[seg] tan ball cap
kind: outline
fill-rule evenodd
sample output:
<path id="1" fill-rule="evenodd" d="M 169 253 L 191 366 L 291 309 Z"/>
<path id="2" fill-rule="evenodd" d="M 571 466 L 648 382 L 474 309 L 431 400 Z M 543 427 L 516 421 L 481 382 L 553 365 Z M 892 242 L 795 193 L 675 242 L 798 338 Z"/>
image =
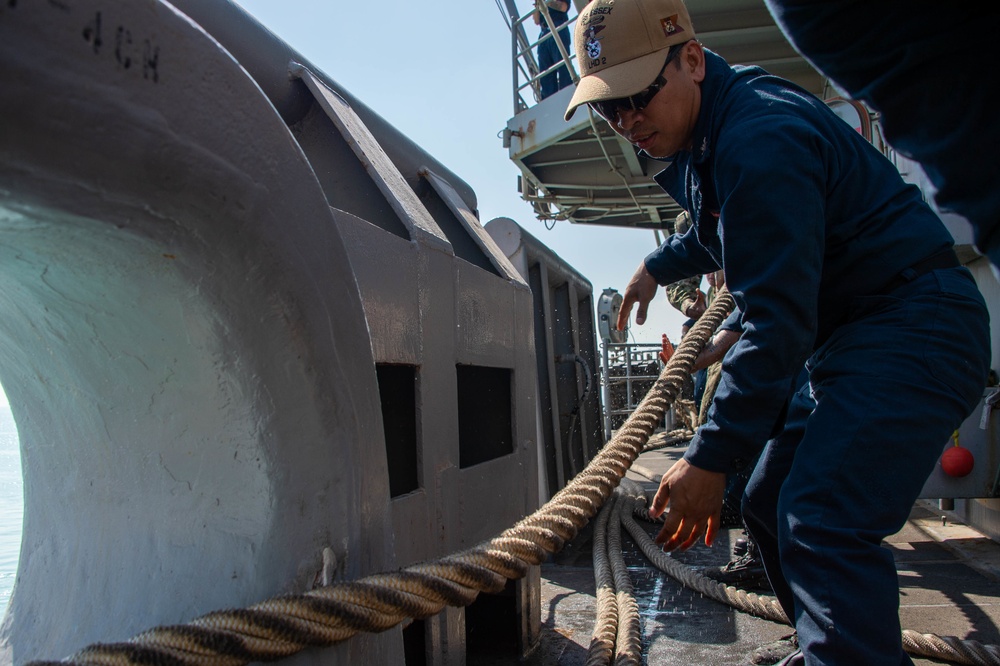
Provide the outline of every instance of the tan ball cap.
<path id="1" fill-rule="evenodd" d="M 569 120 L 578 106 L 591 102 L 630 96 L 643 90 L 657 78 L 666 58 L 666 49 L 694 38 L 695 34 L 686 6 L 681 0 L 593 0 L 582 10 L 576 23 L 574 41 L 581 78 L 565 114 L 565 119 Z"/>

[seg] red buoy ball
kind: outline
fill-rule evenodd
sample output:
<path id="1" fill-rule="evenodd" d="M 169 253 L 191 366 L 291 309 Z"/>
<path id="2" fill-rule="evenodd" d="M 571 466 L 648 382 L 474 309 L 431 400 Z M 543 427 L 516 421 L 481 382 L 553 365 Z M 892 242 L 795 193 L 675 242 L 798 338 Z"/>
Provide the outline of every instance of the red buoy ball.
<path id="1" fill-rule="evenodd" d="M 974 457 L 969 449 L 959 446 L 951 446 L 942 455 L 940 461 L 941 467 L 945 474 L 954 477 L 963 477 L 969 474 L 972 470 L 974 466 Z"/>

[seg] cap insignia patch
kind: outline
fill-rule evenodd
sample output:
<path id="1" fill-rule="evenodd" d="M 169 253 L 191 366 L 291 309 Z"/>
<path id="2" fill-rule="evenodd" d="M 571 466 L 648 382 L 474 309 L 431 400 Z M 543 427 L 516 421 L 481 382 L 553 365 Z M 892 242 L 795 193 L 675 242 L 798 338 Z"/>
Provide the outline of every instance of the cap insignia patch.
<path id="1" fill-rule="evenodd" d="M 587 28 L 585 46 L 588 57 L 592 59 L 596 59 L 600 56 L 602 48 L 600 42 L 602 38 L 596 37 L 597 33 L 603 30 L 607 26 L 603 25 L 592 25 Z"/>
<path id="2" fill-rule="evenodd" d="M 684 30 L 677 22 L 678 15 L 676 14 L 669 17 L 661 18 L 660 23 L 664 33 L 667 37 L 671 37 L 677 34 L 684 32 Z"/>

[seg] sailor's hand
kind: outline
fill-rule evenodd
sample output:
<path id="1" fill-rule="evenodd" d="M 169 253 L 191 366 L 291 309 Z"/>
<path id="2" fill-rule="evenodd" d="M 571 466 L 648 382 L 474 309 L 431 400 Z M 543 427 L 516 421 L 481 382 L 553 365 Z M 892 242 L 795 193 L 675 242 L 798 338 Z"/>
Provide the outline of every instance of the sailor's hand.
<path id="1" fill-rule="evenodd" d="M 722 360 L 726 353 L 740 338 L 741 332 L 725 329 L 717 332 L 708 342 L 697 357 L 692 367 L 692 372 L 706 368 L 715 363 Z"/>
<path id="2" fill-rule="evenodd" d="M 668 551 L 678 548 L 685 550 L 695 544 L 701 535 L 705 534 L 705 544 L 711 547 L 719 528 L 721 511 L 726 482 L 725 473 L 707 471 L 680 459 L 664 474 L 650 510 L 652 517 L 664 516 L 664 525 L 654 541 Z"/>
<path id="3" fill-rule="evenodd" d="M 696 291 L 695 298 L 685 301 L 683 309 L 683 314 L 691 319 L 698 319 L 707 310 L 706 296 L 700 289 Z"/>
<path id="4" fill-rule="evenodd" d="M 655 295 L 658 286 L 655 280 L 647 270 L 643 261 L 636 271 L 627 286 L 623 296 L 623 300 L 616 324 L 618 330 L 625 330 L 633 304 L 638 304 L 636 315 L 636 325 L 643 325 L 646 319 L 648 305 Z"/>

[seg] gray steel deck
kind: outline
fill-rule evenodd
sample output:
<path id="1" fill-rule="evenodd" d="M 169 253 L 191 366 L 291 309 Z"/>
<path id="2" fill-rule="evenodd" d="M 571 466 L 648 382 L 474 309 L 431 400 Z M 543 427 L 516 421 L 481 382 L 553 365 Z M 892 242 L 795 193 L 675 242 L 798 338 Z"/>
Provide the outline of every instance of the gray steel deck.
<path id="1" fill-rule="evenodd" d="M 975 641 L 988 645 L 1000 645 L 1000 545 L 965 526 L 944 519 L 933 502 L 922 501 L 915 504 L 909 524 L 885 543 L 895 555 L 901 589 L 901 622 L 904 629 Z M 753 649 L 790 633 L 791 627 L 751 616 L 687 589 L 651 565 L 623 530 L 623 548 L 641 614 L 643 663 L 664 666 L 679 664 L 730 666 L 749 664 L 748 655 Z M 584 664 L 595 620 L 595 586 L 592 562 L 592 523 L 542 568 L 542 640 L 524 664 L 577 666 Z M 701 544 L 675 557 L 695 567 L 728 562 L 730 542 L 741 534 L 739 530 L 730 530 L 710 549 Z M 657 478 L 684 450 L 676 448 L 643 453 L 627 476 L 652 489 L 656 484 L 634 470 L 640 470 Z M 926 658 L 913 658 L 917 666 L 950 663 Z"/>

